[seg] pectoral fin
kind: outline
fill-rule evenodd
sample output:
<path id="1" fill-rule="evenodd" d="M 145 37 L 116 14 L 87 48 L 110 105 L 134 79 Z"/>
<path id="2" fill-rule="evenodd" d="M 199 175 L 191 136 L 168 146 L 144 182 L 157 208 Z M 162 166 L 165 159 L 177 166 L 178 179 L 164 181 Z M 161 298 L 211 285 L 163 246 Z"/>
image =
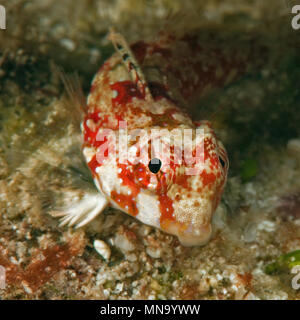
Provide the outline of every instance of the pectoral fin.
<path id="1" fill-rule="evenodd" d="M 81 227 L 87 224 L 91 221 L 102 212 L 109 203 L 109 202 L 102 194 L 98 193 L 97 194 L 91 193 L 93 194 L 86 194 L 82 199 L 75 201 L 69 207 L 64 208 L 60 211 L 54 211 L 50 212 L 51 215 L 57 217 L 61 217 L 61 221 L 60 226 L 69 225 L 67 226 L 72 226 L 76 225 L 76 229 L 77 228 Z"/>

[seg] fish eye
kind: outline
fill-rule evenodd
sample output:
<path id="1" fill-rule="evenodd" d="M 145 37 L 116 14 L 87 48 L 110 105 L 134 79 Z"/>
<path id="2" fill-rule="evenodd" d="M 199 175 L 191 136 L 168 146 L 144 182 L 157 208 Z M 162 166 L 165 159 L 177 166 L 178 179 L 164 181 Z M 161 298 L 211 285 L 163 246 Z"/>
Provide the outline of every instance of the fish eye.
<path id="1" fill-rule="evenodd" d="M 219 155 L 219 160 L 223 168 L 225 167 L 225 162 Z"/>
<path id="2" fill-rule="evenodd" d="M 157 158 L 152 158 L 154 159 L 151 159 L 148 165 L 148 167 L 151 172 L 157 174 L 160 169 L 162 165 L 162 164 L 161 160 Z"/>

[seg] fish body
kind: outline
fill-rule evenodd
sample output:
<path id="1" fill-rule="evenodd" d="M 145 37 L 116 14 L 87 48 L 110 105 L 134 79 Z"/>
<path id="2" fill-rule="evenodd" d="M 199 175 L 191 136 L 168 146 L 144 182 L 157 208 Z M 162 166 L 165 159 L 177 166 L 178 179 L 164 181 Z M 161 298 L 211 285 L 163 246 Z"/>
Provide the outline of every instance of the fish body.
<path id="1" fill-rule="evenodd" d="M 139 41 L 129 46 L 120 34 L 112 32 L 110 36 L 117 52 L 104 63 L 93 79 L 87 102 L 86 112 L 82 125 L 83 144 L 82 151 L 99 193 L 94 202 L 81 206 L 80 214 L 73 211 L 65 215 L 64 222 L 81 226 L 92 220 L 96 216 L 107 206 L 113 206 L 145 223 L 177 236 L 183 245 L 201 245 L 207 242 L 211 235 L 211 218 L 220 201 L 226 181 L 228 169 L 228 158 L 225 148 L 216 135 L 210 123 L 204 120 L 196 121 L 189 116 L 189 111 L 200 97 L 217 87 L 223 86 L 247 71 L 248 60 L 260 52 L 254 52 L 251 46 L 247 53 L 241 53 L 235 48 L 220 50 L 222 46 L 218 40 L 205 42 L 197 36 L 184 36 L 177 38 L 162 33 L 156 41 L 150 42 Z"/>

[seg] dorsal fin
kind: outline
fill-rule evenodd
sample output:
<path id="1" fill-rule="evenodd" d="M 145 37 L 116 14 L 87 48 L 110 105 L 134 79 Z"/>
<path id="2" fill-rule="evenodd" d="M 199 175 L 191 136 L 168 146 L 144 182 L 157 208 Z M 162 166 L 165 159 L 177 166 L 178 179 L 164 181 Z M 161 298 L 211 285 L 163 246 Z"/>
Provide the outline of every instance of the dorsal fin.
<path id="1" fill-rule="evenodd" d="M 112 27 L 110 30 L 109 38 L 112 42 L 116 50 L 120 55 L 124 64 L 131 76 L 133 80 L 136 84 L 139 91 L 145 96 L 145 100 L 150 101 L 154 101 L 144 75 L 141 69 L 124 37 L 119 33 L 115 32 Z"/>

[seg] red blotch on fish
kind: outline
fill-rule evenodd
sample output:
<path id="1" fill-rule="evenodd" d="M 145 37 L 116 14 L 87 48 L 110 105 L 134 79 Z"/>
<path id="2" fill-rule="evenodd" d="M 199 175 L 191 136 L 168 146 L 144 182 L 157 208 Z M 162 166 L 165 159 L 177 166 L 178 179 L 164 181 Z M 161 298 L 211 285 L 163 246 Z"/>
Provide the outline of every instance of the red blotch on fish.
<path id="1" fill-rule="evenodd" d="M 124 80 L 126 81 L 120 81 L 110 85 L 111 89 L 116 91 L 116 97 L 112 98 L 112 102 L 113 106 L 119 105 L 123 106 L 132 101 L 133 97 L 140 98 L 138 99 L 142 99 L 145 97 L 144 93 L 141 93 L 138 89 L 136 84 L 129 80 Z"/>
<path id="2" fill-rule="evenodd" d="M 201 176 L 202 182 L 204 187 L 209 185 L 215 182 L 216 179 L 216 175 L 213 173 L 207 173 L 206 169 L 205 171 L 204 169 L 201 174 Z"/>
<path id="3" fill-rule="evenodd" d="M 135 216 L 138 214 L 138 210 L 137 207 L 136 202 L 133 195 L 127 195 L 120 193 L 117 192 L 113 190 L 111 193 L 111 199 L 119 206 L 130 214 L 130 215 Z"/>
<path id="4" fill-rule="evenodd" d="M 171 198 L 165 194 L 161 194 L 158 198 L 159 198 L 159 206 L 161 214 L 160 221 L 160 225 L 164 228 L 168 222 L 175 221 L 175 218 L 173 214 L 174 212 L 173 202 Z"/>

